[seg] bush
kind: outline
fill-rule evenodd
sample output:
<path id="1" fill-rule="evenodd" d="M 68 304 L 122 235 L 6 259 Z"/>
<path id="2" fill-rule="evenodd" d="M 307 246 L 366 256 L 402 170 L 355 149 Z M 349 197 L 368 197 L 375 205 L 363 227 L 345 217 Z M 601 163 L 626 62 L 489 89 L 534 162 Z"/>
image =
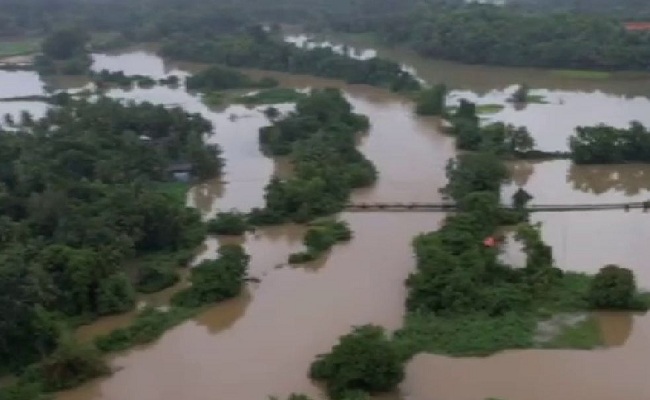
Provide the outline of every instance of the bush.
<path id="1" fill-rule="evenodd" d="M 226 245 L 219 248 L 219 259 L 210 261 L 205 261 L 192 269 L 190 279 L 192 286 L 174 295 L 171 300 L 173 305 L 188 308 L 193 308 L 225 300 L 236 296 L 240 293 L 243 286 L 249 260 L 249 256 L 244 251 L 242 247 L 237 245 Z"/>
<path id="2" fill-rule="evenodd" d="M 209 234 L 216 235 L 243 235 L 249 228 L 249 226 L 245 215 L 237 212 L 232 212 L 228 213 L 218 213 L 217 217 L 207 222 L 207 230 Z"/>
<path id="3" fill-rule="evenodd" d="M 93 378 L 110 373 L 110 369 L 99 353 L 95 348 L 77 343 L 69 337 L 66 337 L 61 339 L 57 349 L 40 363 L 29 368 L 21 378 L 40 383 L 45 391 L 56 391 L 71 388 Z"/>
<path id="4" fill-rule="evenodd" d="M 343 399 L 350 391 L 361 391 L 371 393 L 387 392 L 392 390 L 404 379 L 404 370 L 402 362 L 392 344 L 386 336 L 383 328 L 370 325 L 354 328 L 352 333 L 340 338 L 339 343 L 335 345 L 330 353 L 318 357 L 311 365 L 310 374 L 311 378 L 325 381 L 328 393 L 333 399 Z"/>
<path id="5" fill-rule="evenodd" d="M 438 84 L 431 88 L 421 91 L 418 96 L 416 106 L 416 113 L 419 115 L 441 115 L 445 112 L 446 96 L 447 90 L 445 85 Z"/>
<path id="6" fill-rule="evenodd" d="M 100 336 L 95 339 L 95 344 L 100 351 L 104 352 L 119 351 L 127 349 L 135 345 L 140 345 L 150 343 L 157 339 L 166 331 L 170 328 L 180 323 L 193 315 L 195 311 L 190 309 L 172 307 L 169 311 L 164 311 L 148 308 L 139 313 L 131 325 L 125 328 L 117 329 L 106 335 Z"/>
<path id="7" fill-rule="evenodd" d="M 332 221 L 328 220 L 323 220 L 312 223 L 303 240 L 304 246 L 308 248 L 306 252 L 290 254 L 289 263 L 294 264 L 304 263 L 312 261 L 319 257 L 322 253 L 327 251 L 338 242 L 349 241 L 352 237 L 352 233 L 348 226 L 345 222 Z"/>
<path id="8" fill-rule="evenodd" d="M 98 313 L 101 315 L 115 314 L 127 311 L 131 309 L 135 306 L 135 293 L 130 281 L 124 274 L 118 273 L 109 277 L 100 283 L 98 299 Z"/>
<path id="9" fill-rule="evenodd" d="M 138 275 L 136 283 L 136 288 L 139 293 L 154 293 L 172 286 L 180 280 L 178 273 L 169 266 L 161 265 L 160 266 L 148 264 L 141 267 L 138 271 Z"/>
<path id="10" fill-rule="evenodd" d="M 612 309 L 619 310 L 636 309 L 640 307 L 644 308 L 637 300 L 637 289 L 635 279 L 633 273 L 628 269 L 613 265 L 607 265 L 600 270 L 593 279 L 589 292 L 589 301 L 592 307 L 598 309 Z"/>

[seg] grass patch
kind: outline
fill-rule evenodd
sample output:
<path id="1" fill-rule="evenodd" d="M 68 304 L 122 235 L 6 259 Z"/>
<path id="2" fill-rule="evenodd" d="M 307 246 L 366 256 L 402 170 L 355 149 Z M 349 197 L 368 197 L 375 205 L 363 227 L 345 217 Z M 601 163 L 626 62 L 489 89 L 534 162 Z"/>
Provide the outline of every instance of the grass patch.
<path id="1" fill-rule="evenodd" d="M 478 105 L 476 106 L 476 110 L 478 114 L 492 114 L 497 113 L 504 109 L 505 107 L 504 105 L 498 104 L 484 104 L 482 105 Z"/>
<path id="2" fill-rule="evenodd" d="M 150 343 L 158 339 L 165 332 L 169 329 L 181 323 L 195 315 L 198 310 L 184 308 L 174 307 L 167 311 L 162 311 L 150 308 L 143 311 L 137 316 L 131 325 L 125 328 L 117 329 L 108 334 L 100 336 L 95 339 L 95 344 L 98 349 L 103 352 L 112 352 L 125 350 L 136 345 L 142 345 Z"/>
<path id="3" fill-rule="evenodd" d="M 420 352 L 424 352 L 454 356 L 486 356 L 505 349 L 522 348 L 529 348 L 533 346 L 533 337 L 537 323 L 535 315 L 519 314 L 508 314 L 497 317 L 480 314 L 473 314 L 454 317 L 438 317 L 430 314 L 418 313 L 412 313 L 407 316 L 404 327 L 395 334 L 394 340 L 398 350 L 405 360 Z"/>
<path id="4" fill-rule="evenodd" d="M 236 99 L 235 102 L 250 105 L 268 105 L 286 103 L 294 103 L 307 96 L 307 95 L 291 88 L 272 88 L 259 91 L 251 95 L 242 96 Z"/>
<path id="5" fill-rule="evenodd" d="M 564 327 L 561 332 L 549 341 L 543 344 L 543 348 L 562 349 L 581 349 L 586 350 L 593 349 L 602 345 L 603 343 L 600 328 L 595 318 L 591 317 L 570 326 Z"/>
<path id="6" fill-rule="evenodd" d="M 542 297 L 537 300 L 530 312 L 511 313 L 496 317 L 477 313 L 448 317 L 437 316 L 432 314 L 414 312 L 407 315 L 404 327 L 395 334 L 395 344 L 403 357 L 407 359 L 420 352 L 457 356 L 485 356 L 508 349 L 522 349 L 539 347 L 535 339 L 539 322 L 561 313 L 584 311 L 590 309 L 586 297 L 592 277 L 586 274 L 566 272 L 555 285 L 550 285 Z M 594 319 L 589 319 L 561 328 L 559 333 L 549 340 L 540 345 L 545 348 L 561 348 L 590 349 L 598 346 L 602 343 L 598 325 Z"/>
<path id="7" fill-rule="evenodd" d="M 41 42 L 41 38 L 30 38 L 26 39 L 11 41 L 0 41 L 0 56 L 1 58 L 14 56 L 25 55 L 37 52 L 40 50 Z"/>
<path id="8" fill-rule="evenodd" d="M 228 101 L 228 97 L 225 93 L 217 91 L 213 91 L 206 94 L 202 97 L 203 102 L 207 105 L 216 107 L 225 105 Z"/>
<path id="9" fill-rule="evenodd" d="M 564 78 L 578 79 L 601 80 L 610 78 L 612 74 L 606 71 L 600 71 L 578 70 L 553 70 L 551 73 L 556 76 Z"/>
<path id="10" fill-rule="evenodd" d="M 182 182 L 177 182 L 162 182 L 156 184 L 155 188 L 158 192 L 166 194 L 171 197 L 175 200 L 180 204 L 185 205 L 187 201 L 187 194 L 191 187 L 190 183 Z"/>
<path id="11" fill-rule="evenodd" d="M 531 104 L 548 104 L 544 96 L 540 95 L 529 94 L 526 98 L 526 103 Z"/>

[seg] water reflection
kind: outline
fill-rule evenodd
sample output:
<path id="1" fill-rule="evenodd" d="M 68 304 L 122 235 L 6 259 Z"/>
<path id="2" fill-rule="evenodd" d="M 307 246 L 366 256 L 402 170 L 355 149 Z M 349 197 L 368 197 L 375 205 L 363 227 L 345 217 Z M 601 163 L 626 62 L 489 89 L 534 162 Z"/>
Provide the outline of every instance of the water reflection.
<path id="1" fill-rule="evenodd" d="M 171 74 L 186 76 L 187 72 L 176 69 L 173 65 L 156 55 L 153 51 L 145 49 L 139 49 L 131 51 L 100 54 L 92 54 L 93 63 L 91 69 L 98 72 L 105 69 L 111 72 L 122 72 L 127 75 L 142 75 L 149 76 L 155 79 L 163 78 Z"/>
<path id="2" fill-rule="evenodd" d="M 638 164 L 610 165 L 575 165 L 570 160 L 532 161 L 518 161 L 508 163 L 511 179 L 510 183 L 503 187 L 503 202 L 509 202 L 512 195 L 519 187 L 523 188 L 534 196 L 531 204 L 561 204 L 610 203 L 630 201 L 643 201 L 650 198 L 650 165 Z"/>
<path id="3" fill-rule="evenodd" d="M 613 191 L 619 192 L 623 193 L 626 197 L 631 197 L 647 199 L 650 198 L 648 191 L 650 191 L 650 165 L 646 164 L 626 164 L 622 165 L 571 165 L 569 172 L 568 179 L 572 184 L 574 189 L 584 192 L 593 193 L 598 195 Z"/>
<path id="4" fill-rule="evenodd" d="M 247 308 L 251 302 L 252 296 L 248 288 L 243 294 L 238 297 L 219 304 L 207 310 L 192 320 L 198 325 L 207 328 L 208 332 L 213 335 L 231 328 L 245 313 Z"/>
<path id="5" fill-rule="evenodd" d="M 632 334 L 635 318 L 632 313 L 624 312 L 600 312 L 596 314 L 596 319 L 598 323 L 604 345 L 611 347 L 624 346 Z"/>

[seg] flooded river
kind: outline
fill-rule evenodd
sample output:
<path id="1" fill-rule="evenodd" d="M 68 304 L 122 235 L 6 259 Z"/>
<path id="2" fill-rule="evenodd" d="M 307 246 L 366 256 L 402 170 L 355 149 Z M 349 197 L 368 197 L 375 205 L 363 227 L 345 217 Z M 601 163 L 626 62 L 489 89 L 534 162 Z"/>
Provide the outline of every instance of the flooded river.
<path id="1" fill-rule="evenodd" d="M 250 275 L 261 279 L 238 298 L 216 306 L 165 334 L 158 342 L 117 355 L 111 361 L 118 371 L 112 376 L 57 395 L 58 400 L 212 400 L 216 399 L 261 400 L 300 391 L 318 397 L 322 391 L 307 378 L 308 367 L 316 355 L 326 351 L 355 324 L 376 323 L 393 330 L 401 326 L 404 310 L 404 280 L 414 266 L 410 242 L 419 233 L 437 229 L 445 215 L 432 213 L 341 214 L 353 230 L 355 238 L 306 268 L 286 266 L 288 254 L 300 249 L 304 228 L 297 226 L 264 228 L 239 240 L 251 256 Z M 399 395 L 404 400 L 482 400 L 491 396 L 509 400 L 647 400 L 650 396 L 650 384 L 643 375 L 650 365 L 646 343 L 650 336 L 650 318 L 627 314 L 601 314 L 598 319 L 607 348 L 595 351 L 514 351 L 479 359 L 458 359 L 422 354 L 411 362 Z M 399 60 L 432 83 L 445 79 L 457 89 L 456 96 L 476 97 L 486 103 L 502 102 L 514 85 L 525 81 L 549 99 L 549 104 L 531 105 L 522 111 L 507 107 L 490 118 L 526 125 L 544 150 L 563 150 L 574 125 L 604 122 L 623 126 L 634 118 L 650 124 L 650 102 L 639 94 L 650 89 L 648 82 L 635 80 L 576 81 L 551 77 L 547 72 L 470 67 L 424 60 L 409 53 Z M 277 76 L 284 85 L 298 88 L 340 86 L 357 111 L 370 117 L 372 129 L 360 139 L 360 150 L 377 165 L 380 179 L 375 187 L 354 192 L 354 201 L 440 201 L 439 188 L 445 185 L 444 165 L 455 152 L 452 139 L 439 133 L 436 120 L 416 117 L 409 101 L 381 90 L 308 77 L 247 71 L 253 74 Z M 214 123 L 215 134 L 206 140 L 222 145 L 226 166 L 224 177 L 193 187 L 187 201 L 208 217 L 220 210 L 245 210 L 263 205 L 264 187 L 272 175 L 286 175 L 290 169 L 285 161 L 265 157 L 258 149 L 258 129 L 268 123 L 260 109 L 232 106 L 219 110 L 206 107 L 197 96 L 179 88 L 157 87 L 148 89 L 110 90 L 112 97 L 182 106 L 189 111 L 199 112 Z M 644 239 L 650 232 L 642 212 L 620 212 L 537 214 L 534 218 L 543 223 L 544 238 L 553 246 L 558 264 L 567 269 L 593 272 L 606 263 L 619 263 L 635 270 L 640 285 L 650 289 L 650 273 L 643 262 L 650 254 Z M 512 180 L 504 189 L 504 201 L 520 186 L 532 193 L 538 203 L 609 202 L 650 197 L 649 168 L 642 166 L 575 167 L 565 160 L 535 163 L 521 162 L 511 164 Z M 169 74 L 184 75 L 192 66 L 168 63 L 142 49 L 122 54 L 96 55 L 94 69 L 121 70 L 128 74 L 145 74 L 160 78 Z M 103 320 L 84 329 L 81 334 L 85 339 L 128 323 L 129 315 Z M 41 81 L 32 74 L 17 76 L 0 75 L 0 89 L 11 79 L 23 78 L 34 95 L 43 90 Z M 214 257 L 221 238 L 210 238 L 198 259 Z M 141 300 L 152 305 L 164 304 L 169 292 Z M 347 49 L 362 58 L 369 54 L 364 49 Z M 381 54 L 397 56 L 396 50 L 381 49 Z M 0 102 L 0 114 L 14 105 Z M 283 111 L 291 110 L 291 105 L 281 105 Z"/>

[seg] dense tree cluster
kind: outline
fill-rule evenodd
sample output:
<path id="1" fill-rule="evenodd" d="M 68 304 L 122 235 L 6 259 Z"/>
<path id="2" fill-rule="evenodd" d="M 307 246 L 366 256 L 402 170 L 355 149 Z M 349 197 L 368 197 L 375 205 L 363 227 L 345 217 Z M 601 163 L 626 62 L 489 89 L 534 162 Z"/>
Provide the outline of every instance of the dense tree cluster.
<path id="1" fill-rule="evenodd" d="M 420 84 L 410 73 L 403 71 L 399 63 L 378 58 L 366 60 L 358 60 L 337 53 L 329 48 L 303 49 L 277 39 L 260 27 L 254 27 L 245 32 L 232 35 L 213 37 L 202 40 L 192 37 L 180 36 L 165 43 L 160 51 L 165 56 L 183 60 L 223 64 L 233 67 L 247 67 L 301 74 L 305 74 L 345 80 L 349 83 L 376 85 L 396 91 L 419 89 Z"/>
<path id="2" fill-rule="evenodd" d="M 628 129 L 620 129 L 602 124 L 594 127 L 576 127 L 576 134 L 569 138 L 569 144 L 573 161 L 578 164 L 610 164 L 628 162 L 641 162 L 646 163 L 650 162 L 650 131 L 638 122 L 633 122 Z"/>
<path id="3" fill-rule="evenodd" d="M 627 32 L 621 21 L 607 16 L 594 16 L 574 14 L 535 14 L 513 8 L 487 5 L 457 3 L 450 6 L 423 6 L 407 14 L 401 13 L 369 21 L 365 24 L 356 24 L 353 29 L 357 31 L 363 27 L 367 30 L 375 32 L 390 43 L 406 43 L 425 56 L 452 60 L 475 64 L 486 64 L 559 68 L 618 70 L 650 70 L 647 60 L 650 56 L 650 34 L 642 32 Z"/>
<path id="4" fill-rule="evenodd" d="M 278 85 L 278 81 L 272 78 L 263 78 L 257 82 L 239 71 L 215 65 L 189 77 L 186 80 L 186 87 L 190 90 L 212 91 L 221 90 L 245 88 L 270 88 Z"/>
<path id="5" fill-rule="evenodd" d="M 348 241 L 352 238 L 352 233 L 347 223 L 334 220 L 321 220 L 312 222 L 303 240 L 303 243 L 307 250 L 303 252 L 291 254 L 288 261 L 293 264 L 303 263 L 312 261 L 316 259 L 323 253 L 327 251 L 337 243 Z"/>
<path id="6" fill-rule="evenodd" d="M 376 180 L 376 171 L 372 163 L 363 156 L 356 148 L 356 139 L 358 133 L 368 128 L 369 124 L 366 117 L 353 113 L 350 105 L 339 90 L 334 89 L 312 90 L 309 96 L 296 103 L 296 111 L 260 130 L 260 143 L 264 150 L 274 155 L 289 155 L 294 168 L 293 176 L 284 180 L 273 178 L 266 188 L 266 208 L 262 210 L 254 210 L 251 217 L 253 223 L 276 223 L 288 220 L 304 222 L 319 216 L 325 216 L 341 210 L 345 204 L 352 189 L 367 186 Z"/>
<path id="7" fill-rule="evenodd" d="M 90 38 L 87 33 L 79 29 L 74 29 L 68 28 L 55 31 L 46 37 L 42 45 L 42 54 L 37 57 L 35 61 L 35 65 L 39 73 L 47 75 L 59 73 L 73 75 L 82 74 L 86 72 L 91 64 L 91 60 L 87 50 L 87 44 Z"/>
<path id="8" fill-rule="evenodd" d="M 172 304 L 179 307 L 193 308 L 225 300 L 237 296 L 243 288 L 250 257 L 246 254 L 241 246 L 235 245 L 226 245 L 219 248 L 217 260 L 203 262 L 191 270 L 191 287 L 177 293 L 172 297 Z"/>
<path id="9" fill-rule="evenodd" d="M 375 394 L 393 390 L 404 379 L 404 370 L 403 363 L 384 331 L 381 327 L 366 325 L 354 329 L 351 333 L 340 338 L 338 344 L 333 347 L 331 352 L 320 356 L 311 364 L 310 375 L 313 379 L 325 381 L 328 394 L 335 400 L 345 399 L 355 392 Z"/>
<path id="10" fill-rule="evenodd" d="M 217 149 L 204 147 L 201 137 L 212 129 L 209 122 L 179 109 L 167 109 L 149 104 L 123 104 L 106 98 L 91 102 L 70 100 L 63 106 L 51 108 L 44 118 L 0 135 L 0 287 L 0 312 L 3 316 L 0 326 L 0 369 L 17 368 L 48 354 L 55 347 L 61 318 L 94 316 L 122 312 L 134 306 L 134 288 L 127 266 L 132 259 L 156 252 L 169 254 L 194 247 L 202 240 L 204 233 L 199 214 L 158 190 L 167 178 L 166 167 L 172 162 L 182 159 L 190 161 L 199 176 L 217 175 L 220 165 Z"/>
<path id="11" fill-rule="evenodd" d="M 525 127 L 517 127 L 499 122 L 481 126 L 475 103 L 462 99 L 456 111 L 446 116 L 453 127 L 449 130 L 456 138 L 456 147 L 460 150 L 468 150 L 492 153 L 501 156 L 511 156 L 526 157 L 534 153 L 535 141 Z"/>

